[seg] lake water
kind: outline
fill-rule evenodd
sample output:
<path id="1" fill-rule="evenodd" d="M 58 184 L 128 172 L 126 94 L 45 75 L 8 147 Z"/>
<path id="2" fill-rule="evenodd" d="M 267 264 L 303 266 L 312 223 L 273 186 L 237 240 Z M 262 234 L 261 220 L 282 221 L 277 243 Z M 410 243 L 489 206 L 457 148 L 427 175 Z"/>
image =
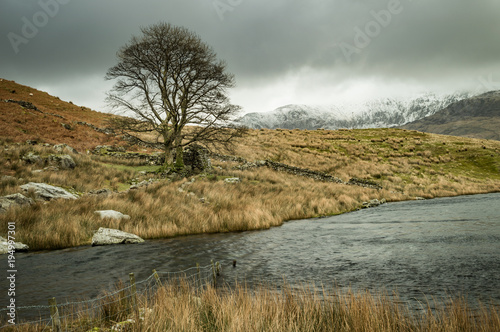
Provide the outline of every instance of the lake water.
<path id="1" fill-rule="evenodd" d="M 282 285 L 285 279 L 292 287 L 311 283 L 328 286 L 335 284 L 342 289 L 351 286 L 354 290 L 389 291 L 397 290 L 402 300 L 414 307 L 427 298 L 440 298 L 464 295 L 471 301 L 478 300 L 500 304 L 500 193 L 385 204 L 378 207 L 332 217 L 286 222 L 283 226 L 263 231 L 192 236 L 171 239 L 147 241 L 143 244 L 96 247 L 87 246 L 56 251 L 16 254 L 18 270 L 16 285 L 16 301 L 18 306 L 46 305 L 49 298 L 56 297 L 59 303 L 69 300 L 94 296 L 120 279 L 127 280 L 129 272 L 134 272 L 138 281 L 148 277 L 153 269 L 164 272 L 184 270 L 199 263 L 203 266 L 209 264 L 211 259 L 221 262 L 224 281 L 231 284 L 236 280 L 253 285 L 264 282 L 271 285 Z M 3 277 L 0 286 L 1 306 L 5 308 L 7 296 L 7 282 Z M 3 271 L 7 271 L 7 255 L 2 255 L 0 265 Z M 231 267 L 233 260 L 237 260 L 236 268 Z"/>

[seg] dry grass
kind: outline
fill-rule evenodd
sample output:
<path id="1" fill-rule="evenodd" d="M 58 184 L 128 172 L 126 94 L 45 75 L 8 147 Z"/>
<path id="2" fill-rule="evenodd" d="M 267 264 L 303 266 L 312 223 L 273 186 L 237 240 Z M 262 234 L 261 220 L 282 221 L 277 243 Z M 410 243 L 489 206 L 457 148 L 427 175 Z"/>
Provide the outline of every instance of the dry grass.
<path id="1" fill-rule="evenodd" d="M 15 143 L 25 142 L 27 140 L 33 140 L 52 144 L 67 143 L 81 152 L 103 144 L 124 144 L 117 138 L 111 137 L 105 134 L 98 132 L 87 126 L 76 123 L 79 122 L 87 122 L 101 128 L 106 127 L 106 122 L 112 115 L 94 111 L 82 106 L 77 106 L 70 102 L 66 102 L 45 92 L 4 79 L 0 79 L 0 129 L 1 137 Z M 40 112 L 24 108 L 18 104 L 3 102 L 9 99 L 30 102 L 40 110 Z M 65 129 L 62 124 L 69 125 L 71 129 Z"/>
<path id="2" fill-rule="evenodd" d="M 395 297 L 384 295 L 373 295 L 368 292 L 356 293 L 350 292 L 342 293 L 335 289 L 326 290 L 307 287 L 300 289 L 293 289 L 285 285 L 280 289 L 265 287 L 250 289 L 240 285 L 233 289 L 217 290 L 211 287 L 195 291 L 187 283 L 165 284 L 152 295 L 139 297 L 139 321 L 125 299 L 127 295 L 119 293 L 103 301 L 103 306 L 92 316 L 75 313 L 89 308 L 75 308 L 74 315 L 64 312 L 72 318 L 63 321 L 63 329 L 82 331 L 96 330 L 105 331 L 128 318 L 136 322 L 121 325 L 127 331 L 331 331 L 498 331 L 500 327 L 500 312 L 496 306 L 483 306 L 478 309 L 469 308 L 466 302 L 460 299 L 451 301 L 444 307 L 434 310 L 429 309 L 420 313 L 412 312 Z M 19 331 L 43 331 L 44 325 L 20 325 L 6 330 Z"/>
<path id="3" fill-rule="evenodd" d="M 27 165 L 20 158 L 31 150 L 43 156 L 54 152 L 51 147 L 4 144 L 0 150 L 0 169 L 3 174 L 15 176 L 17 180 L 9 178 L 0 181 L 0 196 L 17 192 L 20 184 L 30 181 L 43 182 L 73 190 L 82 194 L 91 190 L 106 188 L 121 192 L 104 199 L 85 195 L 75 202 L 38 204 L 26 209 L 14 209 L 0 216 L 0 234 L 5 232 L 6 220 L 16 220 L 19 239 L 35 250 L 61 248 L 89 244 L 94 231 L 101 227 L 117 228 L 147 238 L 160 238 L 191 234 L 253 230 L 278 226 L 288 220 L 338 214 L 358 209 L 364 201 L 384 198 L 388 201 L 399 201 L 421 197 L 428 198 L 500 191 L 500 142 L 441 136 L 400 130 L 377 130 L 319 131 L 260 130 L 249 131 L 248 135 L 236 148 L 236 154 L 249 160 L 268 159 L 328 173 L 348 181 L 352 176 L 379 183 L 385 189 L 377 190 L 331 183 L 326 183 L 265 168 L 252 169 L 244 171 L 233 169 L 238 163 L 214 161 L 213 173 L 198 175 L 192 183 L 190 178 L 174 182 L 164 179 L 148 187 L 125 192 L 132 180 L 140 181 L 155 176 L 138 174 L 144 167 L 130 161 L 123 161 L 80 154 L 72 156 L 79 165 L 73 170 L 33 172 L 44 165 Z M 93 211 L 113 208 L 132 217 L 128 220 L 100 220 Z M 242 183 L 228 184 L 222 180 L 228 177 L 239 177 Z"/>

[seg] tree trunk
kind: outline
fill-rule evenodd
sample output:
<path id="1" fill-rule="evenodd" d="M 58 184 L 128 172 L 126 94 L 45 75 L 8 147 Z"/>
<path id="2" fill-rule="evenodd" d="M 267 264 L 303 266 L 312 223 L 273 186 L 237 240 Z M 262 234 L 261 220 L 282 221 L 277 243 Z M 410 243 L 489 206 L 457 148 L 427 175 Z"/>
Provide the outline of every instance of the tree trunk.
<path id="1" fill-rule="evenodd" d="M 169 144 L 170 145 L 165 144 L 164 146 L 165 158 L 164 163 L 164 167 L 169 168 L 173 166 L 172 150 L 173 150 L 171 145 Z"/>

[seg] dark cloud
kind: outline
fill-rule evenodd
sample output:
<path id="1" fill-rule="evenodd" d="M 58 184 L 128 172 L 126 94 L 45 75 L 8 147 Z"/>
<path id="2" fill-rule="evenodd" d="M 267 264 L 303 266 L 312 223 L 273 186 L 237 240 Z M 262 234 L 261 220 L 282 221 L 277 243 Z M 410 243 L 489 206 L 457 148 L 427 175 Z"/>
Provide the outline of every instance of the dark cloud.
<path id="1" fill-rule="evenodd" d="M 323 101 L 317 91 L 341 91 L 347 86 L 355 90 L 356 82 L 393 86 L 398 81 L 405 89 L 411 86 L 452 89 L 477 85 L 478 76 L 493 77 L 493 81 L 500 81 L 500 2 L 493 0 L 472 1 L 464 0 L 373 0 L 369 1 L 337 0 L 288 1 L 240 0 L 146 0 L 141 2 L 129 0 L 25 0 L 3 0 L 0 4 L 0 76 L 29 85 L 51 89 L 51 93 L 62 93 L 60 97 L 93 106 L 102 104 L 103 92 L 110 86 L 103 78 L 107 69 L 114 64 L 116 51 L 144 26 L 163 21 L 184 26 L 198 33 L 228 64 L 229 69 L 236 75 L 238 86 L 234 93 L 236 100 L 249 110 L 268 110 L 271 91 L 281 94 L 275 102 L 297 102 L 315 100 L 319 103 L 331 101 L 327 95 Z M 13 48 L 12 33 L 25 39 Z M 25 24 L 34 24 L 37 31 L 29 31 Z"/>

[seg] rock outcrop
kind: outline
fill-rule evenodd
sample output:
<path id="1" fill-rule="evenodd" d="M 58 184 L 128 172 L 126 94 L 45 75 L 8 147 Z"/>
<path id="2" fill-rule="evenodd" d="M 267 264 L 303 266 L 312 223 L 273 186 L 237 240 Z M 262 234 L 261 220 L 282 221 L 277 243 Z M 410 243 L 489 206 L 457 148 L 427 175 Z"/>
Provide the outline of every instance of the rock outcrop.
<path id="1" fill-rule="evenodd" d="M 0 213 L 4 213 L 10 208 L 16 206 L 28 206 L 34 203 L 33 199 L 27 197 L 19 193 L 10 195 L 0 197 Z"/>
<path id="2" fill-rule="evenodd" d="M 67 154 L 52 154 L 43 157 L 34 153 L 30 151 L 20 158 L 26 163 L 29 164 L 35 164 L 43 167 L 48 165 L 57 167 L 61 169 L 74 169 L 77 165 L 73 158 Z"/>
<path id="3" fill-rule="evenodd" d="M 73 169 L 76 167 L 76 163 L 70 155 L 66 154 L 64 155 L 49 155 L 47 158 L 48 163 L 53 165 L 57 165 L 59 168 L 64 169 Z"/>
<path id="4" fill-rule="evenodd" d="M 145 241 L 138 236 L 133 234 L 114 229 L 105 228 L 101 227 L 94 235 L 92 239 L 92 246 L 97 246 L 117 244 L 132 244 L 141 243 Z"/>
<path id="5" fill-rule="evenodd" d="M 78 196 L 69 192 L 62 188 L 42 183 L 35 183 L 31 182 L 24 185 L 20 186 L 21 189 L 26 192 L 32 190 L 36 196 L 36 199 L 48 201 L 56 199 L 77 199 Z"/>
<path id="6" fill-rule="evenodd" d="M 10 250 L 8 240 L 0 236 L 0 254 L 6 254 Z M 29 249 L 29 247 L 25 244 L 18 242 L 14 242 L 10 244 L 12 245 L 16 252 L 28 251 Z"/>

